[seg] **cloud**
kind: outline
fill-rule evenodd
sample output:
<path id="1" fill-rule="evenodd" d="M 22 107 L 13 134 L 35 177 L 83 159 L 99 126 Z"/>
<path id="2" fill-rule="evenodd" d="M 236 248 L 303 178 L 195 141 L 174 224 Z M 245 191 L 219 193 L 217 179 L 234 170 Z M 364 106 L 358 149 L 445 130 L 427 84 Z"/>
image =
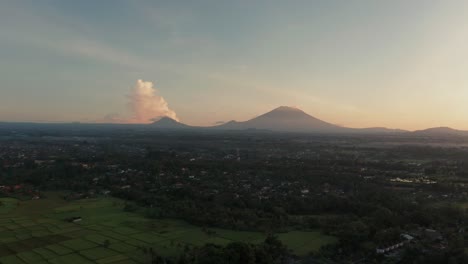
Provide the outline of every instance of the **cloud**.
<path id="1" fill-rule="evenodd" d="M 158 90 L 155 89 L 152 82 L 148 82 L 141 80 L 137 80 L 136 84 L 128 97 L 129 99 L 129 107 L 132 112 L 132 116 L 129 122 L 136 123 L 148 123 L 154 120 L 159 119 L 162 117 L 169 117 L 177 121 L 179 121 L 175 112 L 169 108 L 167 101 L 161 96 L 159 94 Z"/>
<path id="2" fill-rule="evenodd" d="M 101 119 L 95 121 L 101 123 L 126 123 L 124 122 L 128 121 L 121 117 L 121 115 L 117 113 L 110 113 L 106 115 Z"/>

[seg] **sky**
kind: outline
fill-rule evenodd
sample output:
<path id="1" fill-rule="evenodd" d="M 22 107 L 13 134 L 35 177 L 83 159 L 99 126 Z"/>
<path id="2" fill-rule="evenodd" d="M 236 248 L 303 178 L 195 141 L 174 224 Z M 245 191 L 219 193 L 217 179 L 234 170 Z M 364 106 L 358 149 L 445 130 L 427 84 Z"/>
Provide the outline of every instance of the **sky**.
<path id="1" fill-rule="evenodd" d="M 316 117 L 335 124 L 352 127 L 368 127 L 381 126 L 414 130 L 438 126 L 468 129 L 468 1 L 460 0 L 384 0 L 343 0 L 237 0 L 160 1 L 24 0 L 0 0 L 0 121 L 64 122 L 149 122 L 163 113 L 190 125 L 212 125 L 217 122 L 233 120 L 244 121 L 282 105 L 295 106 Z"/>

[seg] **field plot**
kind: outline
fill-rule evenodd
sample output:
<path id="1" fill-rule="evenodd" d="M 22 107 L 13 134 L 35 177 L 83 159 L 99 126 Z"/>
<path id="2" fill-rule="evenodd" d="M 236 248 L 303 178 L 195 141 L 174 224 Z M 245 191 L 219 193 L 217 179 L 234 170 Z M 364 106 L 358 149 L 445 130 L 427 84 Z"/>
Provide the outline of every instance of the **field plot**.
<path id="1" fill-rule="evenodd" d="M 148 219 L 137 213 L 131 213 L 123 211 L 124 203 L 121 199 L 109 198 L 87 199 L 70 202 L 65 201 L 53 193 L 43 200 L 27 201 L 21 201 L 9 198 L 1 198 L 2 204 L 0 208 L 0 263 L 4 264 L 79 263 L 117 264 L 122 263 L 148 263 L 149 258 L 144 252 L 151 248 L 160 255 L 168 257 L 175 256 L 181 253 L 185 247 L 199 246 L 209 243 L 224 245 L 234 241 L 257 243 L 265 239 L 265 234 L 258 232 L 244 232 L 214 228 L 208 230 L 177 220 L 166 219 L 156 220 Z M 336 242 L 333 237 L 324 236 L 319 232 L 291 232 L 278 235 L 281 240 L 298 255 L 303 255 L 319 249 L 323 245 Z M 82 221 L 75 223 L 64 221 L 71 217 L 81 217 Z"/>
<path id="2" fill-rule="evenodd" d="M 11 198 L 0 198 L 0 214 L 4 214 L 9 212 L 16 208 L 16 206 L 18 202 L 18 200 Z"/>
<path id="3" fill-rule="evenodd" d="M 305 255 L 310 252 L 314 252 L 320 249 L 320 247 L 326 244 L 331 244 L 337 242 L 335 237 L 327 236 L 324 235 L 319 232 L 302 232 L 294 231 L 287 233 L 279 234 L 278 237 L 281 241 L 291 249 L 292 249 L 295 254 L 300 255 Z"/>

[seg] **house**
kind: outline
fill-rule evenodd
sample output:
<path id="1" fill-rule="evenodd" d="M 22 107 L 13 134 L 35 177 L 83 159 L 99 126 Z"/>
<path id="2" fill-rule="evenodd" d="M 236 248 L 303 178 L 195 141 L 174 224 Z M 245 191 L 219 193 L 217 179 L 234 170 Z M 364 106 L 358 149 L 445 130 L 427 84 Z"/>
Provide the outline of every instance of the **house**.
<path id="1" fill-rule="evenodd" d="M 376 253 L 379 254 L 384 254 L 395 250 L 404 246 L 405 244 L 405 242 L 399 242 L 386 246 L 376 248 Z"/>
<path id="2" fill-rule="evenodd" d="M 414 237 L 408 234 L 402 234 L 399 236 L 407 241 L 407 242 L 411 242 L 413 239 L 414 241 Z"/>
<path id="3" fill-rule="evenodd" d="M 408 234 L 401 234 L 400 237 L 402 240 L 398 242 L 392 243 L 389 245 L 376 248 L 376 253 L 379 254 L 383 254 L 391 252 L 404 246 L 408 243 L 410 243 L 413 239 L 414 241 L 414 237 Z"/>

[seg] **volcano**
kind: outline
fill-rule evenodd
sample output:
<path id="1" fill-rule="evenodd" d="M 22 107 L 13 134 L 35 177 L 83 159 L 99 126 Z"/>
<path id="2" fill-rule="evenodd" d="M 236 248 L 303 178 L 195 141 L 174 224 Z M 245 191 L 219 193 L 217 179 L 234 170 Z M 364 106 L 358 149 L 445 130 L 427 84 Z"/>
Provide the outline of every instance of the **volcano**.
<path id="1" fill-rule="evenodd" d="M 314 117 L 295 107 L 281 106 L 273 110 L 264 114 L 244 122 L 232 121 L 217 127 L 227 129 L 255 129 L 290 132 L 320 132 L 335 133 L 350 132 L 353 130 L 326 122 Z"/>
<path id="2" fill-rule="evenodd" d="M 152 128 L 171 129 L 184 129 L 191 128 L 191 126 L 181 123 L 169 117 L 162 117 L 162 118 L 150 124 L 150 125 Z"/>
<path id="3" fill-rule="evenodd" d="M 343 129 L 346 129 L 321 120 L 314 117 L 297 108 L 285 106 L 281 106 L 273 110 L 264 114 L 244 122 L 238 122 L 232 121 L 220 126 L 229 129 L 257 129 L 277 131 L 298 132 L 331 132 Z"/>

